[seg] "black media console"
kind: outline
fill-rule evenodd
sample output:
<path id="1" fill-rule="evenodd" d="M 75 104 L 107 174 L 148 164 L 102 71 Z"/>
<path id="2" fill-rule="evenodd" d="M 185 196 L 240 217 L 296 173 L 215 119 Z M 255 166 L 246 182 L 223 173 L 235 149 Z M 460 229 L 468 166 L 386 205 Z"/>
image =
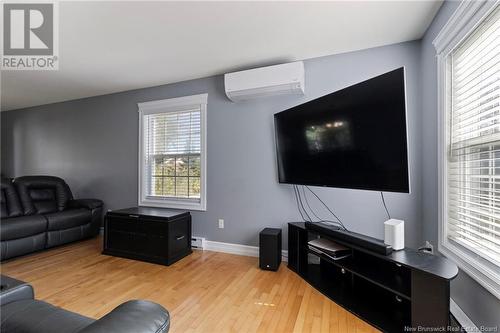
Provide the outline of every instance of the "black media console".
<path id="1" fill-rule="evenodd" d="M 385 332 L 403 332 L 410 327 L 419 328 L 429 327 L 447 330 L 449 323 L 450 282 L 458 273 L 457 266 L 445 258 L 409 249 L 400 250 L 384 255 L 344 241 L 335 237 L 327 230 L 307 228 L 304 222 L 288 223 L 288 267 L 297 273 L 313 286 L 339 305 Z M 328 238 L 351 249 L 351 255 L 338 261 L 323 255 L 319 255 L 308 248 L 307 242 L 317 238 Z"/>

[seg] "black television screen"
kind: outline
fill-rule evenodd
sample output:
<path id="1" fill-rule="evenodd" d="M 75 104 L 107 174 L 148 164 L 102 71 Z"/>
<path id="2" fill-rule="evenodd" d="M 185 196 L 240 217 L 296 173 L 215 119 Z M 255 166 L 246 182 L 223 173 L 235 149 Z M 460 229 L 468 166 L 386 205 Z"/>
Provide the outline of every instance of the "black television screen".
<path id="1" fill-rule="evenodd" d="M 409 193 L 405 84 L 405 72 L 403 67 L 278 113 L 274 115 L 278 164 L 279 182 L 283 183 L 398 192 Z"/>

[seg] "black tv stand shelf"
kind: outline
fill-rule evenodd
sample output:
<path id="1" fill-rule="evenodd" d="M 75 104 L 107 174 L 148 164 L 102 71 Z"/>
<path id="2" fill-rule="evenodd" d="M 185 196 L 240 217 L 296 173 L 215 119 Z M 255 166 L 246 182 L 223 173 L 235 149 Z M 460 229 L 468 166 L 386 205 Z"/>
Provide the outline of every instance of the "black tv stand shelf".
<path id="1" fill-rule="evenodd" d="M 386 332 L 403 332 L 407 328 L 429 327 L 446 329 L 449 325 L 450 282 L 458 273 L 457 266 L 445 258 L 409 249 L 394 251 L 387 255 L 380 254 L 335 238 L 326 230 L 322 232 L 321 228 L 307 228 L 304 222 L 288 223 L 288 267 L 336 303 L 378 328 Z M 351 255 L 338 260 L 334 260 L 324 255 L 318 254 L 308 248 L 307 242 L 316 238 L 328 238 L 351 249 Z"/>

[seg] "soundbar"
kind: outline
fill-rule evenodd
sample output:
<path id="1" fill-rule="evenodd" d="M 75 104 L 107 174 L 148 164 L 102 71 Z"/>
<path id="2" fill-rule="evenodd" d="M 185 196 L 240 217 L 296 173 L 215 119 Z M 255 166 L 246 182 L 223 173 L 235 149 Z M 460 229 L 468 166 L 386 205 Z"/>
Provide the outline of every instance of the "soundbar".
<path id="1" fill-rule="evenodd" d="M 305 224 L 307 229 L 318 231 L 325 235 L 338 240 L 361 247 L 374 252 L 385 255 L 392 253 L 392 247 L 386 244 L 381 240 L 371 237 L 357 233 L 344 230 L 336 226 L 331 225 L 323 222 L 306 222 Z"/>

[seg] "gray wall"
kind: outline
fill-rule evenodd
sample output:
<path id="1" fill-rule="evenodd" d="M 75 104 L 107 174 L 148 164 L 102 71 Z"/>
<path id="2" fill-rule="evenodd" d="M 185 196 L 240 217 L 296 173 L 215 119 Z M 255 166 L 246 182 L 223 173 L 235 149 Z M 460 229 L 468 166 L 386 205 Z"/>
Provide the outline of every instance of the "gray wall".
<path id="1" fill-rule="evenodd" d="M 432 42 L 449 18 L 461 2 L 447 1 L 443 5 L 427 31 L 421 43 L 422 93 L 422 142 L 423 170 L 422 187 L 423 237 L 437 246 L 438 230 L 438 193 L 437 130 L 437 66 L 436 53 Z M 472 320 L 476 325 L 495 326 L 500 326 L 500 301 L 465 273 L 461 271 L 458 276 L 452 283 L 451 290 L 452 298 Z"/>
<path id="2" fill-rule="evenodd" d="M 407 66 L 408 113 L 410 152 L 411 194 L 386 194 L 386 200 L 392 216 L 405 219 L 407 245 L 415 247 L 421 244 L 421 153 L 420 78 L 420 42 L 410 42 L 350 53 L 306 60 L 306 97 L 285 96 L 234 104 L 225 97 L 222 76 L 212 77 L 162 86 L 6 112 L 2 112 L 2 173 L 12 177 L 31 174 L 56 175 L 66 179 L 77 197 L 94 197 L 103 199 L 108 210 L 137 205 L 137 174 L 138 122 L 137 103 L 146 101 L 208 92 L 208 183 L 207 212 L 193 212 L 193 233 L 215 241 L 257 245 L 259 231 L 266 226 L 285 228 L 284 240 L 286 244 L 286 222 L 299 220 L 290 185 L 278 185 L 275 163 L 273 124 L 273 114 L 290 107 L 401 66 Z M 320 188 L 318 192 L 343 220 L 349 229 L 383 239 L 383 223 L 386 217 L 378 192 Z M 225 218 L 225 229 L 217 229 L 217 218 Z"/>

